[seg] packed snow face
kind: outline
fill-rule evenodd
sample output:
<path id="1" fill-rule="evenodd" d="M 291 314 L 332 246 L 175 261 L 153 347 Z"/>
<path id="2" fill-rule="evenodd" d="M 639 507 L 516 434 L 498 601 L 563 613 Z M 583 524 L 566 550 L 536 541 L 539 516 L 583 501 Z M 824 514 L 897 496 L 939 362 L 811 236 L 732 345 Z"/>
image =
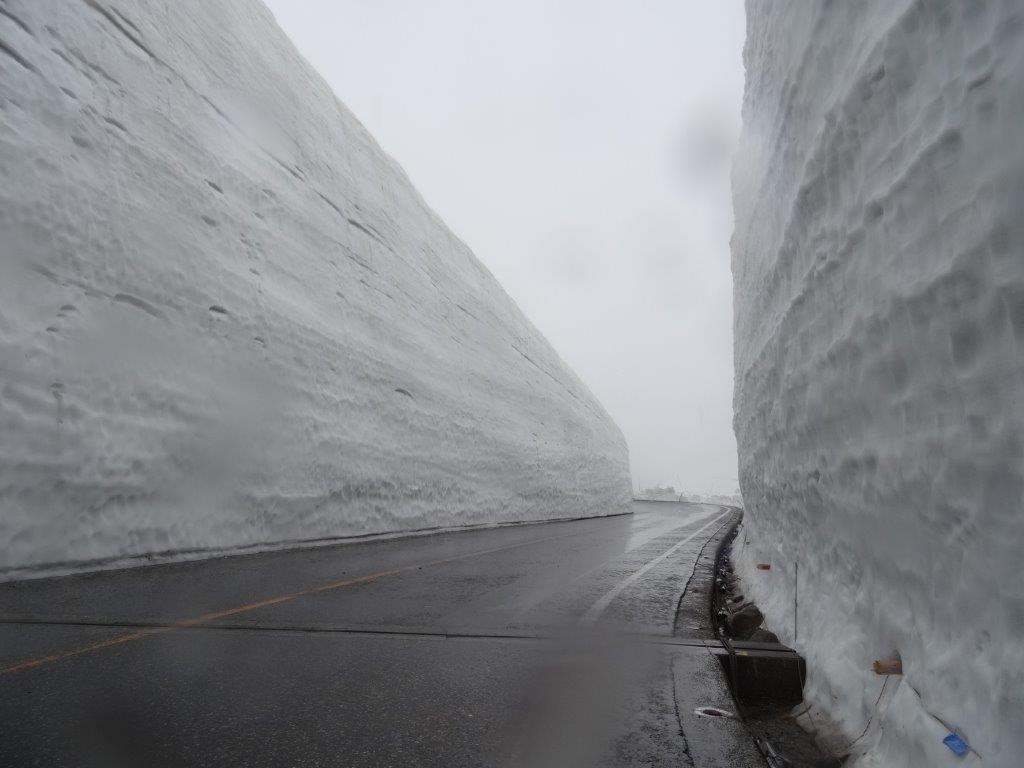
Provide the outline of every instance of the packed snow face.
<path id="1" fill-rule="evenodd" d="M 808 657 L 807 697 L 839 726 L 831 744 L 858 756 L 857 766 L 1020 765 L 1024 751 L 1024 504 L 1024 133 L 1024 5 L 1017 2 L 894 1 L 813 3 L 749 2 L 743 137 L 734 168 L 735 410 L 747 545 L 738 554 L 745 581 L 776 631 Z M 873 660 L 901 658 L 905 675 L 888 681 L 871 673 Z M 959 759 L 941 740 L 955 728 L 975 751 Z M 798 624 L 794 631 L 794 589 L 799 564 Z M 756 562 L 771 562 L 771 571 L 754 570 Z"/>
<path id="2" fill-rule="evenodd" d="M 603 409 L 477 260 L 428 208 L 406 178 L 297 52 L 257 0 L 0 0 L 0 520 L 0 579 L 58 565 L 80 567 L 142 554 L 218 550 L 440 526 L 484 524 L 625 512 L 631 496 L 625 439 Z"/>

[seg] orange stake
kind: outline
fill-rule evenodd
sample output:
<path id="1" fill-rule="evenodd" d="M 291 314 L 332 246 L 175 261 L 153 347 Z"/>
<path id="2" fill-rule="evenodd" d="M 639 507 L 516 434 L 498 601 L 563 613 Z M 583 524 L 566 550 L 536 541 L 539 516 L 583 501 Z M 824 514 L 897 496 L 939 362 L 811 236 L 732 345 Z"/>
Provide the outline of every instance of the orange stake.
<path id="1" fill-rule="evenodd" d="M 873 664 L 873 669 L 876 674 L 881 675 L 903 675 L 901 660 L 875 660 Z"/>

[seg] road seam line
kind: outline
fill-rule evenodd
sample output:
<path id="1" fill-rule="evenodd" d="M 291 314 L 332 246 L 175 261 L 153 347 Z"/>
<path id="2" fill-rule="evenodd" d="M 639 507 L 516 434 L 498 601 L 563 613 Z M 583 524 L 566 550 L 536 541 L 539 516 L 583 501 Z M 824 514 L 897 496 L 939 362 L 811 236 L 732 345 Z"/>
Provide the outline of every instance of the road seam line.
<path id="1" fill-rule="evenodd" d="M 536 634 L 488 633 L 484 632 L 406 631 L 395 630 L 328 628 L 291 626 L 256 626 L 232 624 L 200 625 L 186 628 L 172 625 L 163 625 L 150 628 L 147 632 L 132 634 L 159 634 L 166 631 L 189 629 L 202 631 L 268 633 L 277 634 L 315 634 L 395 638 L 399 639 L 482 640 L 550 642 L 563 639 L 564 635 L 558 633 Z M 686 638 L 653 634 L 624 633 L 621 637 L 641 644 L 681 648 L 690 648 L 724 652 L 725 648 L 720 641 L 702 638 Z M 779 646 L 775 648 L 748 648 L 737 649 L 738 655 L 755 656 L 770 654 L 776 657 L 784 655 L 793 656 L 796 652 L 780 644 L 765 644 Z M 51 626 L 129 627 L 131 624 L 87 624 L 47 623 Z M 127 635 L 111 639 L 110 644 L 125 638 L 132 637 Z M 44 657 L 40 660 L 44 662 L 52 657 Z"/>

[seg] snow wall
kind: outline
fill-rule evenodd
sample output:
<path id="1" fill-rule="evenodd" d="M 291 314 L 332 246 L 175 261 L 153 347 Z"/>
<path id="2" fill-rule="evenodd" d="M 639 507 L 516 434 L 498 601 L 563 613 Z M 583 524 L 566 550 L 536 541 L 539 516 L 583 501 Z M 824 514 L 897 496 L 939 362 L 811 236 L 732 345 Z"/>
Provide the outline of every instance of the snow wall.
<path id="1" fill-rule="evenodd" d="M 402 530 L 627 512 L 631 489 L 625 440 L 605 411 L 480 263 L 428 208 L 408 180 L 299 54 L 257 0 L 0 0 L 0 493 L 0 579 L 56 566 L 75 568 L 142 554 L 221 550 Z"/>
<path id="2" fill-rule="evenodd" d="M 749 591 L 764 609 L 771 628 L 806 655 L 810 674 L 806 690 L 815 724 L 828 715 L 837 729 L 828 735 L 833 749 L 854 753 L 856 766 L 1020 765 L 1024 757 L 1024 503 L 1024 15 L 1021 2 L 895 1 L 809 3 L 748 1 L 744 129 L 734 168 L 735 420 L 746 521 L 738 562 Z M 870 672 L 874 660 L 901 657 L 905 676 L 886 681 Z M 959 759 L 941 741 L 956 728 L 975 751 Z M 794 630 L 794 588 L 797 565 L 799 606 Z M 771 571 L 753 570 L 756 562 L 771 562 Z"/>

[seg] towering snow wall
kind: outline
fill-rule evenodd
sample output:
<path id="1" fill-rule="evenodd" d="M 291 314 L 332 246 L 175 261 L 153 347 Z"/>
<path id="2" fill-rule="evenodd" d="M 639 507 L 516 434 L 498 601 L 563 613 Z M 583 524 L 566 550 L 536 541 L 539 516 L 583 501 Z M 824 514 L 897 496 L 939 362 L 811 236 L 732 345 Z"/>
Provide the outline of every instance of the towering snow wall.
<path id="1" fill-rule="evenodd" d="M 1021 3 L 938 0 L 811 3 L 749 1 L 743 136 L 734 169 L 735 411 L 747 545 L 740 556 L 741 570 L 775 630 L 806 654 L 811 675 L 805 693 L 840 726 L 832 747 L 859 755 L 858 766 L 1020 765 L 1024 755 L 1024 505 L 1024 17 Z M 873 661 L 900 656 L 906 675 L 887 681 L 870 673 Z M 975 751 L 960 760 L 941 741 L 955 727 Z M 794 592 L 799 567 L 797 622 L 794 629 Z M 772 571 L 754 571 L 757 562 L 772 562 Z"/>
<path id="2" fill-rule="evenodd" d="M 300 56 L 257 0 L 0 0 L 0 579 L 60 563 L 74 567 L 141 554 L 223 549 L 429 527 L 597 515 L 625 511 L 630 493 L 625 442 L 610 417 L 471 253 L 426 206 L 407 179 Z"/>

